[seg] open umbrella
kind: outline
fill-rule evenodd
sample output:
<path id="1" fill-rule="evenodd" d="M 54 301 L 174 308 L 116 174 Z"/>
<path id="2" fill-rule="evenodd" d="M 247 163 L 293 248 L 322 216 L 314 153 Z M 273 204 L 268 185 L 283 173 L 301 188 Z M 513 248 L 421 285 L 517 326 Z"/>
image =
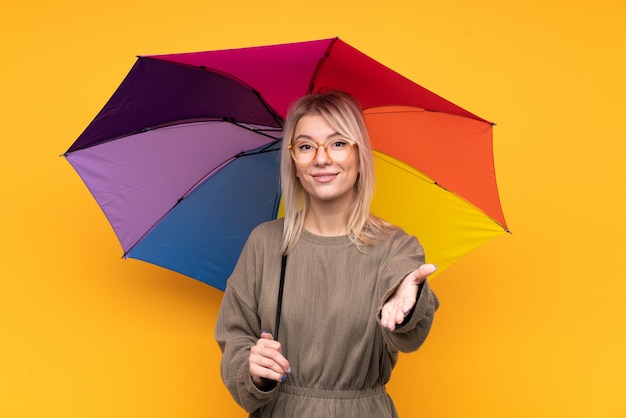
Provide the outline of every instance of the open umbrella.
<path id="1" fill-rule="evenodd" d="M 336 38 L 305 42 L 184 54 L 140 56 L 128 75 L 92 122 L 64 154 L 86 184 L 110 222 L 123 247 L 124 256 L 139 259 L 171 269 L 223 290 L 251 228 L 278 215 L 280 198 L 279 153 L 283 121 L 289 105 L 303 94 L 338 88 L 355 96 L 362 103 L 375 152 L 377 186 L 372 211 L 420 238 L 430 262 L 437 264 L 440 271 L 480 244 L 507 231 L 496 184 L 492 147 L 492 124 L 420 86 Z"/>

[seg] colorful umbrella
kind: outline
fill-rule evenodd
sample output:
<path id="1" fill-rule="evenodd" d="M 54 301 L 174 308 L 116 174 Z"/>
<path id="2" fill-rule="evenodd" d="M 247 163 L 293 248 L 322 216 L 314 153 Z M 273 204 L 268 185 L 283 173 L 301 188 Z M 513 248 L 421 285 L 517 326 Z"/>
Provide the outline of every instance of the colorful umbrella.
<path id="1" fill-rule="evenodd" d="M 439 272 L 472 249 L 507 230 L 497 191 L 492 149 L 492 123 L 482 119 L 405 78 L 337 38 L 297 43 L 171 55 L 140 56 L 113 96 L 65 154 L 99 204 L 119 238 L 126 257 L 144 260 L 176 271 L 222 289 L 253 226 L 280 215 L 279 153 L 283 119 L 291 102 L 308 93 L 340 88 L 355 96 L 364 108 L 376 158 L 377 187 L 372 211 L 420 238 L 430 262 L 439 265 Z"/>

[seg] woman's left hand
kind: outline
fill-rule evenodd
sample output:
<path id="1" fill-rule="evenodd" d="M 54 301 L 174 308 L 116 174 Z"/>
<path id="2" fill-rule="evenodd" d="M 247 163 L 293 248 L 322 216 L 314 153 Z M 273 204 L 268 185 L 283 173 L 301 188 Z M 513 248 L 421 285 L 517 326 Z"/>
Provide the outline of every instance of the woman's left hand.
<path id="1" fill-rule="evenodd" d="M 398 324 L 402 323 L 415 304 L 417 299 L 417 291 L 420 284 L 431 274 L 436 271 L 436 267 L 432 264 L 425 264 L 407 275 L 384 305 L 381 312 L 381 325 L 390 330 L 394 330 Z"/>

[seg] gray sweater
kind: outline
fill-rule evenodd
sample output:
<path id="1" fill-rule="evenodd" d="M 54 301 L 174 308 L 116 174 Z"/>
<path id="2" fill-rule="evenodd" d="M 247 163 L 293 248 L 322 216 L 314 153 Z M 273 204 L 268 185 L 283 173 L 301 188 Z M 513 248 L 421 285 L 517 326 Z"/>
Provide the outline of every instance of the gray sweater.
<path id="1" fill-rule="evenodd" d="M 397 361 L 399 351 L 410 352 L 418 349 L 429 333 L 438 301 L 426 282 L 421 288 L 416 306 L 403 324 L 392 331 L 382 328 L 379 323 L 381 306 L 406 275 L 424 263 L 424 253 L 416 238 L 409 236 L 400 229 L 393 230 L 389 237 L 359 251 L 347 236 L 325 237 L 314 235 L 305 230 L 288 257 L 286 271 L 279 340 L 292 369 L 286 380 L 267 391 L 259 390 L 253 383 L 249 373 L 248 352 L 264 330 L 273 333 L 280 273 L 283 220 L 279 219 L 260 225 L 250 235 L 225 291 L 216 326 L 215 337 L 223 353 L 221 368 L 222 378 L 235 400 L 254 417 L 377 417 L 397 417 L 396 409 L 384 388 Z"/>

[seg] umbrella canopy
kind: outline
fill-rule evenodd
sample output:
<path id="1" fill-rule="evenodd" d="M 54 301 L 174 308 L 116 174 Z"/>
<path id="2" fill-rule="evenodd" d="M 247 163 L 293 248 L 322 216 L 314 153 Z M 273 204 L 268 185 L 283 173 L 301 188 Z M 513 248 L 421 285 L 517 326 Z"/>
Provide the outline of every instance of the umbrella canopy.
<path id="1" fill-rule="evenodd" d="M 101 111 L 65 154 L 92 193 L 118 236 L 126 257 L 136 258 L 171 269 L 223 289 L 252 227 L 278 216 L 280 199 L 279 154 L 283 121 L 290 104 L 304 94 L 340 88 L 356 97 L 363 107 L 375 154 L 377 188 L 371 211 L 419 237 L 426 251 L 428 261 L 439 265 L 439 272 L 475 247 L 507 231 L 496 185 L 492 146 L 492 124 L 407 79 L 339 39 L 335 38 L 288 44 L 169 55 L 140 56 L 125 79 Z"/>

